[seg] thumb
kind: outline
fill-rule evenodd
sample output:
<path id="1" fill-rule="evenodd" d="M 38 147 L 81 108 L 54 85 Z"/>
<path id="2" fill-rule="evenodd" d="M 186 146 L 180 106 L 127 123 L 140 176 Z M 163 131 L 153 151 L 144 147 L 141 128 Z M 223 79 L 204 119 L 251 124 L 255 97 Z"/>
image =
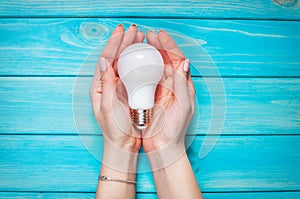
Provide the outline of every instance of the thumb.
<path id="1" fill-rule="evenodd" d="M 168 78 L 161 81 L 157 88 L 156 97 L 156 103 L 163 107 L 165 107 L 169 104 L 173 102 L 173 93 L 174 95 L 173 86 L 173 78 L 169 76 Z"/>
<path id="2" fill-rule="evenodd" d="M 174 72 L 174 87 L 175 93 L 177 98 L 180 102 L 185 104 L 185 103 L 190 101 L 188 86 L 187 75 L 187 71 L 189 67 L 189 61 L 187 58 L 181 65 L 181 67 L 178 67 Z"/>
<path id="3" fill-rule="evenodd" d="M 111 65 L 109 65 L 105 70 L 102 75 L 101 78 L 102 92 L 101 109 L 104 110 L 108 110 L 110 109 L 112 105 L 112 101 L 114 96 L 114 92 L 116 91 L 116 87 L 117 79 L 115 75 L 115 73 Z"/>

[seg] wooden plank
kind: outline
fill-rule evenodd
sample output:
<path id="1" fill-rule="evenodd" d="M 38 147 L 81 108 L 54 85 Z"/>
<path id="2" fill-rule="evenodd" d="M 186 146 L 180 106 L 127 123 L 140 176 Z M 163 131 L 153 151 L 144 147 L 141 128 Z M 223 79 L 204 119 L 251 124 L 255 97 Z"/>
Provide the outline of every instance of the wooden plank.
<path id="1" fill-rule="evenodd" d="M 126 17 L 130 16 L 139 17 L 157 17 L 210 18 L 243 18 L 247 19 L 251 18 L 260 19 L 299 19 L 300 13 L 299 5 L 296 0 L 290 0 L 286 1 L 280 0 L 275 0 L 271 1 L 265 0 L 261 1 L 257 0 L 249 0 L 243 1 L 239 0 L 229 1 L 223 1 L 219 0 L 213 1 L 195 1 L 184 0 L 167 2 L 156 0 L 145 0 L 141 3 L 133 0 L 101 1 L 87 3 L 82 0 L 71 1 L 63 0 L 58 2 L 54 1 L 44 1 L 40 0 L 34 1 L 24 0 L 18 1 L 15 0 L 11 1 L 1 1 L 0 4 L 1 9 L 0 12 L 0 17 L 82 17 L 86 16 L 101 17 Z"/>
<path id="2" fill-rule="evenodd" d="M 42 193 L 44 192 L 38 193 L 18 192 L 0 192 L 0 195 L 1 199 L 12 199 L 10 198 L 19 199 L 31 199 L 36 198 L 55 199 L 89 199 L 87 198 L 94 199 L 95 197 L 95 193 Z M 157 195 L 156 194 L 148 193 L 137 193 L 136 195 L 136 199 L 157 199 Z"/>
<path id="3" fill-rule="evenodd" d="M 219 141 L 209 155 L 203 159 L 199 159 L 198 153 L 203 142 L 204 137 L 198 136 L 195 137 L 191 146 L 188 150 L 189 157 L 198 182 L 203 192 L 269 191 L 300 190 L 300 175 L 299 171 L 300 165 L 300 136 L 273 136 L 226 136 L 220 137 Z M 69 136 L 15 135 L 0 135 L 0 154 L 1 158 L 0 165 L 0 191 L 24 191 L 47 192 L 51 191 L 78 192 L 94 192 L 96 187 L 100 164 L 98 160 L 84 147 L 79 137 L 70 135 Z M 155 192 L 152 173 L 138 173 L 137 192 Z M 85 136 L 90 143 L 90 149 L 100 147 L 102 140 L 102 136 Z"/>
<path id="4" fill-rule="evenodd" d="M 198 108 L 188 132 L 190 134 L 206 134 L 210 126 L 213 127 L 223 127 L 218 125 L 225 119 L 222 134 L 299 134 L 300 130 L 299 122 L 300 90 L 300 79 L 294 78 L 226 78 L 220 79 L 224 82 L 225 93 L 217 82 L 221 80 L 214 78 L 194 78 L 197 93 L 197 106 Z M 93 116 L 89 99 L 89 89 L 91 77 L 78 77 L 75 85 L 76 78 L 70 77 L 33 77 L 29 78 L 9 77 L 2 77 L 0 80 L 0 91 L 1 95 L 0 106 L 0 134 L 78 134 L 99 134 L 100 130 Z"/>
<path id="5" fill-rule="evenodd" d="M 205 198 L 206 199 L 232 199 L 236 198 L 243 199 L 284 199 L 292 199 L 290 198 L 299 199 L 300 197 L 300 193 L 298 192 L 263 192 L 261 193 L 205 193 L 203 194 Z"/>
<path id="6" fill-rule="evenodd" d="M 226 199 L 230 198 L 249 199 L 289 199 L 293 198 L 294 199 L 299 199 L 300 197 L 300 193 L 298 192 L 275 192 L 267 193 L 269 192 L 265 192 L 263 193 L 203 193 L 203 196 L 207 199 Z M 12 199 L 10 198 L 19 199 L 29 199 L 36 198 L 59 199 L 64 199 L 68 198 L 77 199 L 83 198 L 88 199 L 86 198 L 94 199 L 95 193 L 38 193 L 18 192 L 0 192 L 0 197 L 3 199 Z M 157 199 L 157 195 L 152 193 L 139 193 L 136 195 L 138 199 Z"/>
<path id="7" fill-rule="evenodd" d="M 300 23 L 296 21 L 283 21 L 223 20 L 153 19 L 106 19 L 86 18 L 74 19 L 70 18 L 56 19 L 44 19 L 31 18 L 27 19 L 1 19 L 0 24 L 0 64 L 0 75 L 75 75 L 80 74 L 92 76 L 97 59 L 107 40 L 112 30 L 117 24 L 122 23 L 127 27 L 132 23 L 136 23 L 144 31 L 151 29 L 157 30 L 162 28 L 170 32 L 187 56 L 191 59 L 193 75 L 212 76 L 264 76 L 291 77 L 300 76 L 300 31 Z"/>

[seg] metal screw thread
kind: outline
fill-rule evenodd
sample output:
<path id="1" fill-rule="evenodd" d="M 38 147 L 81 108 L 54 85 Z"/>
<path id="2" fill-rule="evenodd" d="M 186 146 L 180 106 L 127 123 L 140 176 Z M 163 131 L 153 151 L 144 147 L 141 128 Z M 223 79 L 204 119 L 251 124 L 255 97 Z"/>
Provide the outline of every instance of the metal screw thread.
<path id="1" fill-rule="evenodd" d="M 143 129 L 150 125 L 151 120 L 152 116 L 152 112 L 151 109 L 130 109 L 130 115 L 133 122 L 139 129 Z"/>

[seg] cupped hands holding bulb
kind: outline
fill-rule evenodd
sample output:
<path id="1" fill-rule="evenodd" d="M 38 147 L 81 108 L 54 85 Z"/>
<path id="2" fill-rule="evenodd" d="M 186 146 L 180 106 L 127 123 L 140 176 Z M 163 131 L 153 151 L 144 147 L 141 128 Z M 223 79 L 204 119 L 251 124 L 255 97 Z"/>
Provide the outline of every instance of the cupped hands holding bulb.
<path id="1" fill-rule="evenodd" d="M 118 74 L 117 66 L 120 55 L 125 48 L 135 43 L 142 43 L 145 37 L 143 32 L 138 32 L 136 25 L 130 26 L 125 33 L 123 25 L 118 25 L 112 34 L 98 61 L 90 91 L 90 96 L 95 116 L 102 130 L 104 138 L 104 152 L 101 171 L 100 175 L 128 181 L 135 181 L 136 177 L 136 173 L 137 155 L 142 145 L 149 158 L 152 168 L 158 194 L 160 198 L 202 198 L 201 193 L 194 176 L 185 152 L 184 143 L 185 134 L 193 116 L 194 110 L 194 98 L 195 94 L 193 85 L 189 71 L 189 61 L 185 57 L 171 37 L 165 32 L 160 30 L 157 35 L 153 31 L 149 31 L 146 36 L 148 43 L 160 51 L 164 64 L 164 73 L 156 90 L 155 97 L 155 104 L 153 108 L 153 114 L 150 126 L 143 130 L 139 130 L 132 122 L 130 116 L 126 90 Z M 135 186 L 131 183 L 110 182 L 99 180 L 97 189 L 96 198 L 135 198 Z M 174 180 L 170 180 L 170 174 Z M 180 191 L 183 187 L 185 191 Z M 167 189 L 163 188 L 166 184 Z"/>

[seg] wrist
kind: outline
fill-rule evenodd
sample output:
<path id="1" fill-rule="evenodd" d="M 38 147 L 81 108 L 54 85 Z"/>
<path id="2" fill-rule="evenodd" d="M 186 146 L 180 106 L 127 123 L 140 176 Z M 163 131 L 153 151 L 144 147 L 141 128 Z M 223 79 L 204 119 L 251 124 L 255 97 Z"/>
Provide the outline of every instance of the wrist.
<path id="1" fill-rule="evenodd" d="M 179 159 L 183 156 L 186 156 L 186 152 L 184 144 L 178 144 L 174 145 L 170 144 L 165 147 L 160 149 L 160 150 L 149 152 L 147 154 L 152 170 L 153 171 L 160 170 L 169 166 L 176 162 Z"/>
<path id="2" fill-rule="evenodd" d="M 138 156 L 138 152 L 130 152 L 119 147 L 111 143 L 109 144 L 105 143 L 104 146 L 104 151 L 103 155 L 102 164 L 111 169 L 115 171 L 121 172 L 124 173 L 136 173 L 136 169 Z"/>
<path id="3" fill-rule="evenodd" d="M 104 176 L 109 178 L 122 180 L 127 181 L 136 181 L 136 173 L 132 173 L 127 171 L 123 171 L 117 170 L 114 168 L 106 166 L 108 165 L 102 164 L 101 169 L 99 176 Z"/>

